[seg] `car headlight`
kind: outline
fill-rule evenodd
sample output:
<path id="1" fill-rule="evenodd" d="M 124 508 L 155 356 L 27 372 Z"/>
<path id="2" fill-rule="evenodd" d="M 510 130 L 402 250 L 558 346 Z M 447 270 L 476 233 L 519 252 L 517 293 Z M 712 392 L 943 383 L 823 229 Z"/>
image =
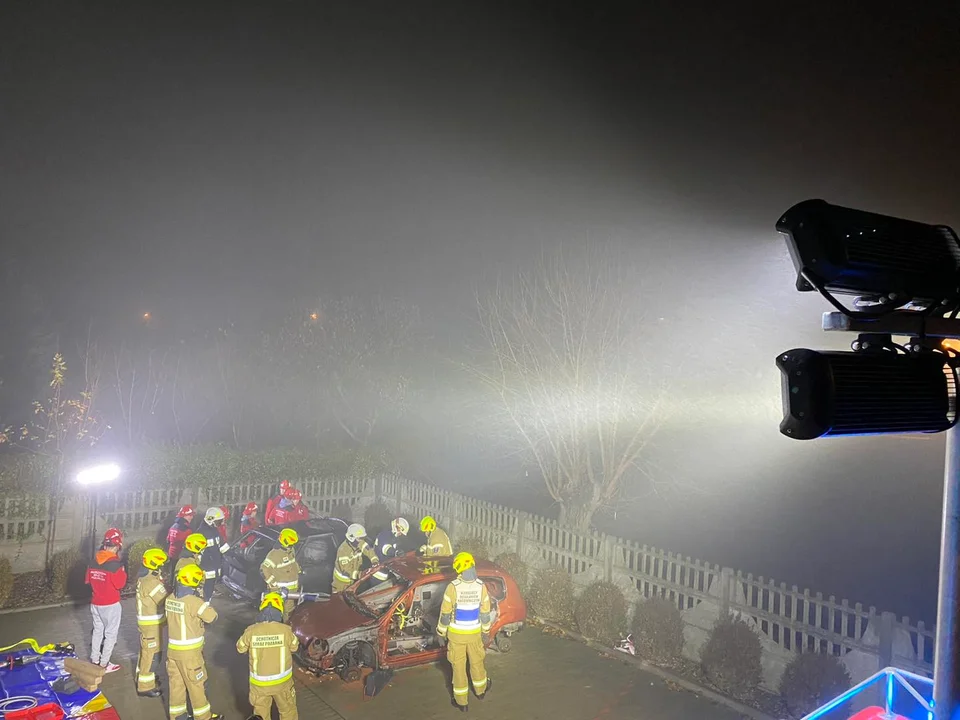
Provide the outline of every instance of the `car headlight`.
<path id="1" fill-rule="evenodd" d="M 329 653 L 329 644 L 325 639 L 319 638 L 315 638 L 308 643 L 306 647 L 306 654 L 309 659 L 318 661 Z"/>

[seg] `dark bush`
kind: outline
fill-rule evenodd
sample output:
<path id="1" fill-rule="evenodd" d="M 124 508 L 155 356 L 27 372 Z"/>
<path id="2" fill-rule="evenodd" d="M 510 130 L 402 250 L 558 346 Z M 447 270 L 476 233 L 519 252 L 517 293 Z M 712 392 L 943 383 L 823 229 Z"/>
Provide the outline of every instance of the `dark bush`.
<path id="1" fill-rule="evenodd" d="M 0 556 L 0 607 L 4 606 L 12 591 L 13 587 L 14 577 L 10 561 L 6 556 Z"/>
<path id="2" fill-rule="evenodd" d="M 496 557 L 494 562 L 503 569 L 517 582 L 522 596 L 526 597 L 528 593 L 530 573 L 528 564 L 523 561 L 517 553 L 503 553 Z"/>
<path id="3" fill-rule="evenodd" d="M 717 621 L 701 653 L 701 664 L 705 677 L 718 689 L 734 698 L 749 699 L 760 685 L 762 671 L 761 664 L 762 647 L 759 636 L 750 625 L 739 617 L 727 616 Z"/>
<path id="4" fill-rule="evenodd" d="M 805 716 L 831 699 L 841 694 L 851 687 L 851 679 L 842 661 L 833 655 L 810 653 L 796 655 L 786 668 L 780 682 L 780 694 L 791 716 L 798 718 Z"/>
<path id="5" fill-rule="evenodd" d="M 375 502 L 364 509 L 364 526 L 368 536 L 372 541 L 382 531 L 389 528 L 394 515 L 385 503 L 379 502 Z"/>
<path id="6" fill-rule="evenodd" d="M 468 552 L 477 560 L 489 560 L 490 554 L 489 549 L 485 541 L 481 538 L 474 536 L 467 536 L 454 543 L 453 548 L 454 554 L 462 552 Z"/>
<path id="7" fill-rule="evenodd" d="M 353 522 L 353 506 L 346 502 L 341 501 L 333 505 L 329 513 L 329 517 L 337 518 L 343 520 L 349 524 Z"/>
<path id="8" fill-rule="evenodd" d="M 655 596 L 638 603 L 635 609 L 632 625 L 635 648 L 638 654 L 657 664 L 674 665 L 680 660 L 684 643 L 682 614 L 675 601 L 661 596 Z"/>
<path id="9" fill-rule="evenodd" d="M 531 615 L 556 622 L 568 628 L 572 626 L 574 618 L 574 600 L 573 585 L 571 577 L 564 569 L 557 567 L 550 567 L 537 571 L 534 575 L 533 582 L 527 597 L 528 610 Z"/>
<path id="10" fill-rule="evenodd" d="M 627 604 L 622 591 L 613 583 L 602 581 L 587 586 L 580 595 L 576 603 L 575 612 L 575 619 L 580 632 L 585 636 L 611 646 L 615 645 L 627 624 L 626 616 Z"/>
<path id="11" fill-rule="evenodd" d="M 84 558 L 77 549 L 67 549 L 56 552 L 51 558 L 48 567 L 48 579 L 51 591 L 57 596 L 81 597 L 85 595 L 84 579 L 86 563 Z"/>

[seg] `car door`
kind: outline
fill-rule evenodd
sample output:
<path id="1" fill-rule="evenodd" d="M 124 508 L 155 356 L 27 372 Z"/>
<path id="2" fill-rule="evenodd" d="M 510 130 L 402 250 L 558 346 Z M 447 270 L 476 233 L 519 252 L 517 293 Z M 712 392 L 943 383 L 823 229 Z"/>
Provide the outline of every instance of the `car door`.
<path id="1" fill-rule="evenodd" d="M 253 540 L 244 547 L 238 542 L 229 550 L 224 559 L 224 575 L 232 583 L 251 597 L 258 597 L 266 588 L 260 572 L 260 566 L 274 544 L 273 540 L 261 534 L 256 530 L 252 530 L 242 536 L 241 540 L 246 541 L 252 536 Z"/>
<path id="2" fill-rule="evenodd" d="M 336 555 L 336 548 L 331 534 L 324 533 L 310 536 L 298 545 L 297 559 L 301 569 L 301 589 L 305 592 L 311 592 L 330 593 L 331 589 L 333 567 Z"/>
<path id="3" fill-rule="evenodd" d="M 404 592 L 401 597 L 392 607 L 381 626 L 381 656 L 386 658 L 391 667 L 401 667 L 423 664 L 439 660 L 445 653 L 436 634 L 444 592 L 450 580 L 444 579 L 420 583 Z M 400 622 L 400 615 L 405 615 L 404 622 Z"/>

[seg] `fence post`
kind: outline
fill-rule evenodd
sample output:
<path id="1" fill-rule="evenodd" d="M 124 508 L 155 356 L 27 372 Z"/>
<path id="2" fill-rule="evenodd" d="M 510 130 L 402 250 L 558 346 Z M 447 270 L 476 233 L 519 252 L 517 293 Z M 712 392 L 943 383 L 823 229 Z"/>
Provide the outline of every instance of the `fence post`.
<path id="1" fill-rule="evenodd" d="M 733 589 L 735 577 L 733 568 L 723 567 L 720 573 L 720 618 L 730 615 L 730 607 L 733 596 Z"/>
<path id="2" fill-rule="evenodd" d="M 380 503 L 383 495 L 383 475 L 379 474 L 374 478 L 373 485 L 373 503 Z"/>
<path id="3" fill-rule="evenodd" d="M 896 616 L 891 612 L 882 612 L 879 621 L 879 643 L 880 669 L 893 666 L 893 645 L 894 631 L 896 623 Z"/>
<path id="4" fill-rule="evenodd" d="M 460 496 L 457 494 L 453 494 L 450 499 L 450 513 L 449 524 L 447 529 L 448 535 L 452 542 L 455 542 L 457 538 L 457 531 L 461 514 L 460 501 Z"/>
<path id="5" fill-rule="evenodd" d="M 516 553 L 522 560 L 523 556 L 523 550 L 525 531 L 527 520 L 527 513 L 522 511 L 517 514 L 516 531 Z"/>
<path id="6" fill-rule="evenodd" d="M 604 578 L 606 582 L 612 582 L 613 576 L 614 542 L 612 543 L 609 536 L 605 533 L 600 536 L 601 544 L 601 550 L 603 554 L 604 568 Z"/>
<path id="7" fill-rule="evenodd" d="M 396 515 L 400 517 L 403 513 L 402 503 L 403 501 L 403 484 L 399 477 L 396 481 Z"/>

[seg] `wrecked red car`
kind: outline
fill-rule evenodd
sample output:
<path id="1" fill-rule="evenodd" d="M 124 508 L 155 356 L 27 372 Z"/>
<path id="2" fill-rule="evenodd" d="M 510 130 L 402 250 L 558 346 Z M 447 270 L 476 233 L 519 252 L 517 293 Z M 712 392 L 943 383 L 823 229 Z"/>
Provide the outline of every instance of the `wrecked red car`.
<path id="1" fill-rule="evenodd" d="M 290 624 L 300 643 L 297 659 L 304 669 L 315 674 L 336 672 L 346 682 L 360 679 L 363 667 L 395 669 L 434 662 L 446 655 L 436 633 L 444 591 L 448 583 L 458 576 L 451 566 L 452 558 L 421 558 L 410 555 L 391 560 L 366 572 L 358 581 L 341 593 L 320 601 L 301 604 L 291 615 Z M 509 652 L 511 635 L 521 629 L 526 619 L 526 606 L 515 581 L 502 568 L 488 561 L 477 561 L 477 571 L 487 588 L 492 601 L 493 619 L 489 644 L 501 652 Z"/>

